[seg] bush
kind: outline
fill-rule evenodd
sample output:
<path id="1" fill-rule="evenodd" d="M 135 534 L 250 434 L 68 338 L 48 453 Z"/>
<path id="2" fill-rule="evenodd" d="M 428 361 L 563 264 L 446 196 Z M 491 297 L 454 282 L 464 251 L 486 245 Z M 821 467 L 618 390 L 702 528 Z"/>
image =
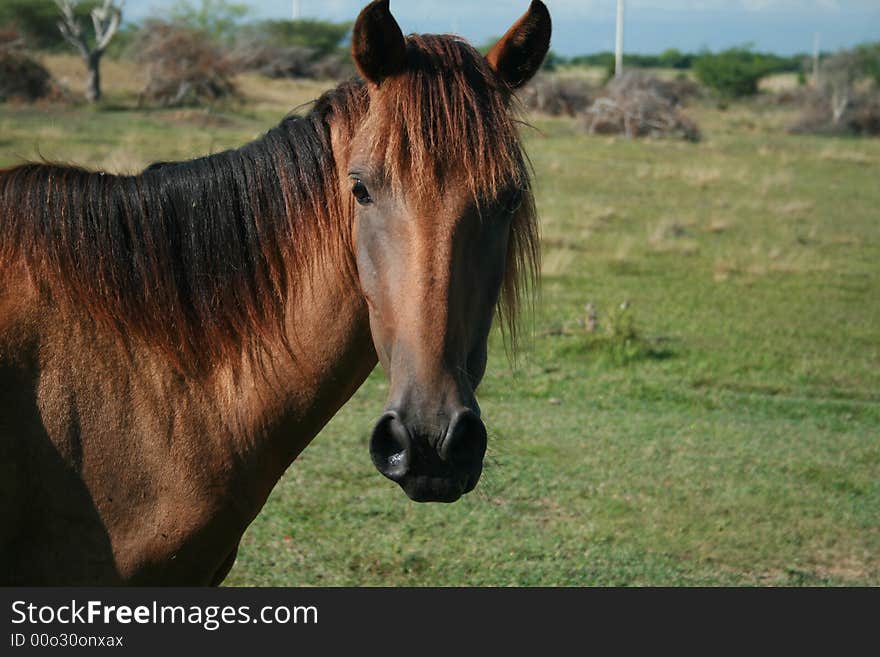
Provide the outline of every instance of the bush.
<path id="1" fill-rule="evenodd" d="M 240 43 L 231 56 L 238 70 L 255 71 L 269 78 L 301 78 L 341 80 L 353 77 L 356 72 L 348 52 L 334 52 L 321 57 L 317 56 L 315 51 L 301 46 L 286 46 Z"/>
<path id="2" fill-rule="evenodd" d="M 311 68 L 312 76 L 317 79 L 346 80 L 355 77 L 357 73 L 355 66 L 348 52 L 338 52 L 329 54 L 314 62 Z"/>
<path id="3" fill-rule="evenodd" d="M 672 68 L 682 70 L 691 68 L 696 58 L 695 54 L 683 53 L 674 48 L 665 50 L 658 58 L 658 63 L 661 68 Z"/>
<path id="4" fill-rule="evenodd" d="M 707 53 L 701 54 L 694 64 L 695 73 L 700 82 L 719 93 L 723 98 L 735 98 L 754 95 L 758 92 L 758 86 L 761 79 L 769 74 L 790 68 L 790 60 L 754 52 L 746 48 L 734 48 L 715 54 Z"/>
<path id="5" fill-rule="evenodd" d="M 645 360 L 663 360 L 673 356 L 672 352 L 664 346 L 664 339 L 646 337 L 640 330 L 629 300 L 606 313 L 600 314 L 597 308 L 591 303 L 586 306 L 587 315 L 582 322 L 578 322 L 580 331 L 563 331 L 562 335 L 567 335 L 573 338 L 561 346 L 561 356 L 568 358 L 588 357 L 597 364 L 614 367 L 626 367 Z"/>
<path id="6" fill-rule="evenodd" d="M 212 104 L 227 99 L 239 99 L 240 95 L 232 80 L 236 68 L 232 60 L 208 34 L 202 31 L 150 19 L 144 26 L 136 38 L 133 48 L 137 53 L 137 60 L 147 68 L 148 83 L 141 95 L 141 101 L 166 107 L 175 106 Z"/>
<path id="7" fill-rule="evenodd" d="M 683 99 L 696 92 L 694 84 L 685 80 L 667 81 L 636 71 L 629 71 L 620 78 L 612 80 L 608 85 L 605 93 L 592 104 L 583 114 L 581 124 L 591 134 L 621 134 L 631 138 L 646 137 L 676 137 L 696 142 L 702 138 L 698 126 L 680 109 Z"/>
<path id="8" fill-rule="evenodd" d="M 790 131 L 801 133 L 832 134 L 862 136 L 880 136 L 880 91 L 863 84 L 865 77 L 873 76 L 873 63 L 869 47 L 863 46 L 852 50 L 842 50 L 827 58 L 821 63 L 819 88 L 810 90 L 804 99 L 802 112 L 795 123 L 790 127 Z"/>
<path id="9" fill-rule="evenodd" d="M 586 109 L 597 95 L 597 90 L 584 79 L 563 77 L 557 75 L 539 74 L 518 94 L 524 107 L 530 111 L 556 116 L 563 115 L 574 116 Z"/>
<path id="10" fill-rule="evenodd" d="M 322 58 L 330 54 L 338 52 L 351 29 L 352 24 L 348 22 L 337 23 L 318 20 L 302 19 L 300 20 L 269 20 L 261 21 L 246 28 L 248 38 L 268 45 L 282 47 L 296 47 L 310 50 L 313 54 L 315 60 Z"/>
<path id="11" fill-rule="evenodd" d="M 244 71 L 255 71 L 269 78 L 295 78 L 312 76 L 312 65 L 314 58 L 314 51 L 300 46 L 279 46 L 257 43 L 245 42 L 237 45 L 231 56 L 235 63 L 236 69 Z"/>
<path id="12" fill-rule="evenodd" d="M 60 91 L 53 83 L 49 72 L 40 64 L 29 56 L 25 48 L 23 39 L 18 32 L 10 28 L 0 30 L 0 103 L 12 100 L 30 102 L 50 96 Z"/>
<path id="13" fill-rule="evenodd" d="M 801 112 L 795 122 L 788 127 L 789 131 L 796 134 L 814 134 L 834 136 L 880 136 L 880 92 L 876 91 L 853 95 L 842 110 L 836 113 L 831 95 L 826 90 L 812 91 L 803 99 Z"/>
<path id="14" fill-rule="evenodd" d="M 341 79 L 354 76 L 355 70 L 348 53 L 340 46 L 350 29 L 350 24 L 311 20 L 268 20 L 244 27 L 239 33 L 234 55 L 235 60 L 240 70 L 253 70 L 271 78 L 296 78 Z"/>
<path id="15" fill-rule="evenodd" d="M 880 42 L 859 45 L 855 48 L 854 53 L 858 59 L 860 71 L 862 74 L 873 79 L 876 86 L 880 87 Z"/>
<path id="16" fill-rule="evenodd" d="M 689 99 L 700 96 L 700 86 L 685 76 L 680 75 L 672 79 L 664 79 L 637 70 L 635 71 L 627 71 L 619 78 L 612 78 L 607 85 L 607 89 L 612 96 L 625 96 L 638 91 L 645 91 L 657 95 L 675 106 L 684 105 Z"/>

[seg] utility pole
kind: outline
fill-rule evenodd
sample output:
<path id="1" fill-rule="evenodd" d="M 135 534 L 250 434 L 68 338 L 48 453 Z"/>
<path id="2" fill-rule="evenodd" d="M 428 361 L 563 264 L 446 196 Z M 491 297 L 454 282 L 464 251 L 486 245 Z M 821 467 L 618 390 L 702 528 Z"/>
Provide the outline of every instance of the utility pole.
<path id="1" fill-rule="evenodd" d="M 293 20 L 300 20 L 302 12 L 301 7 L 301 0 L 293 0 Z"/>
<path id="2" fill-rule="evenodd" d="M 616 29 L 615 58 L 615 77 L 620 78 L 623 73 L 623 59 L 624 37 L 624 0 L 617 0 L 617 25 Z"/>
<path id="3" fill-rule="evenodd" d="M 820 70 L 819 66 L 820 62 L 820 33 L 816 32 L 814 35 L 813 54 L 813 81 L 814 87 L 819 88 L 819 74 Z"/>

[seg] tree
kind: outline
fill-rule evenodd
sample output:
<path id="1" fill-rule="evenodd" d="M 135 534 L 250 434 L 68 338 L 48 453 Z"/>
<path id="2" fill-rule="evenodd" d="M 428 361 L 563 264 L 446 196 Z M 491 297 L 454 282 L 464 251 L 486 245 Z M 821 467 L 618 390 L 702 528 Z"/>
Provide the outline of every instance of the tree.
<path id="1" fill-rule="evenodd" d="M 700 55 L 694 63 L 694 68 L 697 78 L 705 85 L 717 91 L 725 98 L 735 98 L 757 94 L 760 80 L 771 73 L 783 70 L 791 63 L 787 60 L 754 52 L 747 48 L 732 48 L 716 54 L 707 52 Z"/>
<path id="2" fill-rule="evenodd" d="M 673 48 L 669 48 L 661 53 L 658 58 L 658 65 L 665 68 L 686 69 L 691 67 L 695 58 L 693 54 L 683 53 L 677 49 Z"/>
<path id="3" fill-rule="evenodd" d="M 54 0 L 0 0 L 0 26 L 13 26 L 21 34 L 30 50 L 53 50 L 64 48 L 66 44 L 59 33 L 57 24 L 58 18 L 58 8 Z M 87 0 L 74 5 L 74 14 L 79 20 L 88 22 L 91 11 L 98 4 L 98 0 Z"/>
<path id="4" fill-rule="evenodd" d="M 855 82 L 860 75 L 862 62 L 856 52 L 842 51 L 825 60 L 821 65 L 821 79 L 824 92 L 829 99 L 833 125 L 837 126 L 850 104 L 853 93 L 853 87 Z"/>
<path id="5" fill-rule="evenodd" d="M 855 54 L 858 59 L 858 64 L 862 73 L 872 78 L 877 86 L 880 87 L 880 42 L 861 44 L 855 48 Z"/>
<path id="6" fill-rule="evenodd" d="M 177 0 L 168 13 L 168 18 L 171 23 L 194 30 L 202 31 L 209 37 L 213 39 L 231 43 L 240 24 L 250 14 L 250 8 L 244 4 L 234 3 L 227 0 L 201 0 L 200 5 L 196 5 L 190 0 Z"/>
<path id="7" fill-rule="evenodd" d="M 351 31 L 352 23 L 348 22 L 338 23 L 327 21 L 308 19 L 296 20 L 265 20 L 255 24 L 253 28 L 257 37 L 269 44 L 277 46 L 296 46 L 309 49 L 319 58 L 333 53 L 338 50 Z"/>
<path id="8" fill-rule="evenodd" d="M 100 63 L 107 47 L 119 28 L 124 0 L 120 0 L 120 6 L 115 6 L 112 0 L 104 0 L 103 4 L 92 9 L 91 16 L 94 33 L 93 45 L 89 45 L 90 40 L 84 32 L 80 22 L 75 13 L 76 0 L 55 0 L 62 14 L 62 20 L 58 24 L 62 36 L 78 50 L 88 68 L 88 80 L 86 92 L 87 99 L 92 102 L 100 100 L 101 94 L 100 71 Z"/>

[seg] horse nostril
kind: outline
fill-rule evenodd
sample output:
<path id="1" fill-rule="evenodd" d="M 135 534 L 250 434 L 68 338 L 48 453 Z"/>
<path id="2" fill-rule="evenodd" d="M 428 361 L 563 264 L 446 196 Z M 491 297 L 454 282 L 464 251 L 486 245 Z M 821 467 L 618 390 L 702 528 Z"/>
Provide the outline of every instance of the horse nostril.
<path id="1" fill-rule="evenodd" d="M 484 424 L 477 415 L 469 410 L 456 414 L 450 425 L 439 451 L 440 458 L 453 465 L 471 467 L 477 464 L 481 464 L 487 447 L 487 436 Z"/>
<path id="2" fill-rule="evenodd" d="M 394 412 L 388 412 L 379 420 L 374 429 L 371 437 L 370 446 L 371 459 L 378 470 L 385 476 L 394 481 L 398 482 L 409 472 L 412 448 L 411 438 L 407 429 Z"/>

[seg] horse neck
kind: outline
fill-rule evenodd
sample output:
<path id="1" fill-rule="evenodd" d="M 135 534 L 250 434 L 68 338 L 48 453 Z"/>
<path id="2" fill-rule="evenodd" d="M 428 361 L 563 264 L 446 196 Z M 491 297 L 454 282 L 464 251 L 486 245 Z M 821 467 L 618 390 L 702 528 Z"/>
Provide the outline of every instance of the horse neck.
<path id="1" fill-rule="evenodd" d="M 220 377 L 222 393 L 238 401 L 229 405 L 235 412 L 234 420 L 241 428 L 240 437 L 249 449 L 256 449 L 268 457 L 271 484 L 308 444 L 360 386 L 378 361 L 371 337 L 367 305 L 357 281 L 354 247 L 351 239 L 353 214 L 344 210 L 349 204 L 328 200 L 328 204 L 340 209 L 335 220 L 339 225 L 324 238 L 333 242 L 324 244 L 323 253 L 313 257 L 306 275 L 298 277 L 287 303 L 285 342 L 266 349 L 259 366 L 249 362 L 240 374 Z M 331 136 L 339 180 L 346 179 L 347 146 L 350 140 L 350 120 L 338 130 L 331 124 Z M 341 190 L 328 190 L 328 194 L 340 194 Z"/>

